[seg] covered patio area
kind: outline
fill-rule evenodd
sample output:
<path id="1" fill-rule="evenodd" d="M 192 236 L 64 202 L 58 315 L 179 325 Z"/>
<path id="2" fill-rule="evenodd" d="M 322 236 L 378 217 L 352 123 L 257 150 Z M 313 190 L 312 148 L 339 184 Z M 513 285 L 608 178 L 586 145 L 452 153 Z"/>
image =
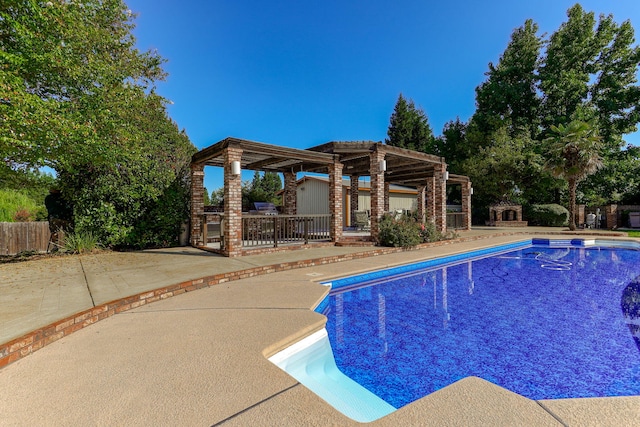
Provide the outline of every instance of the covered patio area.
<path id="1" fill-rule="evenodd" d="M 393 183 L 415 187 L 417 191 L 417 215 L 424 220 L 433 222 L 441 233 L 447 232 L 446 182 L 460 184 L 462 194 L 461 229 L 471 229 L 471 183 L 467 177 L 448 175 L 445 158 L 370 141 L 344 142 L 331 142 L 305 150 L 284 147 L 229 137 L 193 155 L 191 166 L 191 246 L 203 248 L 207 246 L 207 215 L 204 209 L 204 166 L 222 167 L 224 171 L 224 211 L 219 214 L 221 239 L 219 252 L 230 257 L 251 253 L 279 250 L 288 245 L 278 246 L 277 236 L 285 236 L 285 241 L 307 244 L 311 241 L 339 243 L 343 236 L 343 199 L 342 176 L 349 176 L 356 185 L 352 188 L 349 207 L 352 219 L 358 209 L 358 177 L 369 176 L 371 189 L 371 237 L 375 243 L 378 238 L 380 217 L 389 210 L 389 185 Z M 283 204 L 280 218 L 268 218 L 242 213 L 242 170 L 282 173 L 284 180 Z M 322 218 L 318 215 L 297 215 L 296 202 L 296 188 L 297 174 L 305 172 L 329 175 L 329 215 Z M 247 244 L 255 230 L 273 237 L 274 245 Z"/>

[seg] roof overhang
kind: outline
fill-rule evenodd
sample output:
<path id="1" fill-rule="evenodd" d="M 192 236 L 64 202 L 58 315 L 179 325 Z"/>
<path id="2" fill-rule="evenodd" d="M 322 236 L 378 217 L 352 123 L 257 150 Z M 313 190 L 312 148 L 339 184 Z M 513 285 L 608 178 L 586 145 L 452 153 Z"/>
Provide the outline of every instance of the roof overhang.
<path id="1" fill-rule="evenodd" d="M 230 147 L 242 149 L 241 164 L 242 169 L 269 172 L 295 172 L 316 171 L 327 174 L 329 165 L 333 164 L 336 159 L 335 155 L 272 145 L 264 143 L 229 137 L 193 155 L 192 162 L 209 166 L 224 167 L 225 162 L 224 155 L 226 149 Z"/>
<path id="2" fill-rule="evenodd" d="M 225 162 L 224 155 L 227 148 L 234 147 L 242 150 L 241 163 L 242 170 L 249 170 L 271 172 L 308 172 L 328 174 L 330 165 L 336 162 L 343 164 L 343 175 L 352 176 L 371 176 L 370 154 L 374 152 L 382 152 L 386 161 L 385 182 L 412 187 L 425 185 L 428 179 L 433 177 L 435 168 L 441 169 L 446 163 L 443 157 L 387 145 L 380 142 L 368 141 L 338 142 L 330 142 L 304 150 L 279 146 L 258 142 L 229 137 L 193 155 L 191 162 L 208 166 L 224 167 Z M 469 177 L 449 174 L 449 181 L 455 183 L 469 182 Z"/>

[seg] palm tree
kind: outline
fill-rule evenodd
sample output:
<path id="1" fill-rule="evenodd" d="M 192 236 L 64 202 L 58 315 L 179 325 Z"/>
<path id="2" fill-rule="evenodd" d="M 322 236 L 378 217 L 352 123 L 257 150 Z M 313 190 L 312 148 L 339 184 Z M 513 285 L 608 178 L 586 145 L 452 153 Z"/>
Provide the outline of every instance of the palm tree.
<path id="1" fill-rule="evenodd" d="M 597 129 L 588 123 L 578 120 L 574 120 L 565 126 L 561 124 L 557 126 L 551 126 L 552 135 L 544 140 L 549 146 L 548 157 L 545 166 L 555 177 L 566 180 L 569 187 L 569 208 L 570 218 L 569 227 L 572 231 L 576 229 L 575 219 L 576 205 L 576 192 L 578 183 L 597 171 L 603 164 L 600 156 L 601 146 L 601 139 L 597 134 Z"/>

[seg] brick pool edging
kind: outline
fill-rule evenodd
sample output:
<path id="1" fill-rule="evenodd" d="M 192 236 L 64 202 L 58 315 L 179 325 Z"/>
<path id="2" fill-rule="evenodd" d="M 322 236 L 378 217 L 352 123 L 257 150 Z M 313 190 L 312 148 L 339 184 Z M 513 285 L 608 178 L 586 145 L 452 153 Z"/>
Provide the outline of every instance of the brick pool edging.
<path id="1" fill-rule="evenodd" d="M 332 263 L 359 259 L 405 251 L 411 251 L 457 243 L 474 241 L 503 236 L 544 234 L 549 235 L 575 235 L 579 233 L 565 232 L 500 232 L 493 234 L 467 237 L 422 244 L 411 248 L 399 248 L 391 247 L 377 248 L 367 251 L 289 262 L 280 263 L 202 277 L 144 292 L 116 300 L 79 312 L 0 345 L 0 369 L 35 352 L 52 343 L 81 329 L 119 313 L 174 296 L 228 282 L 271 273 Z M 627 233 L 610 233 L 609 236 L 623 236 Z"/>

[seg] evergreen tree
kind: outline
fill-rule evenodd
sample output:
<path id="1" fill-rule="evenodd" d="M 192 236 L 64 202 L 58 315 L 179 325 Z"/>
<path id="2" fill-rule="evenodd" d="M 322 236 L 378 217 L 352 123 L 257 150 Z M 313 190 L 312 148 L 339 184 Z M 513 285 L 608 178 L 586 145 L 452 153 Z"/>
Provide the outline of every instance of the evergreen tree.
<path id="1" fill-rule="evenodd" d="M 416 108 L 412 100 L 406 100 L 401 93 L 397 101 L 390 119 L 390 124 L 387 132 L 388 138 L 384 141 L 389 145 L 417 151 L 426 152 L 433 147 L 434 136 L 426 115 L 422 109 Z"/>
<path id="2" fill-rule="evenodd" d="M 540 101 L 537 91 L 537 77 L 535 73 L 542 44 L 542 39 L 537 35 L 538 25 L 531 20 L 527 20 L 524 25 L 513 32 L 509 44 L 501 56 L 497 65 L 490 63 L 486 81 L 476 88 L 476 100 L 477 108 L 473 118 L 482 134 L 488 135 L 505 126 L 509 127 L 511 135 L 528 130 L 532 136 L 536 136 Z"/>
<path id="3" fill-rule="evenodd" d="M 467 125 L 459 120 L 458 116 L 455 121 L 450 121 L 445 124 L 441 136 L 434 139 L 434 143 L 433 148 L 430 152 L 446 159 L 448 165 L 448 169 L 452 172 L 457 173 L 462 173 L 461 164 L 472 155 L 470 148 L 467 143 Z"/>

